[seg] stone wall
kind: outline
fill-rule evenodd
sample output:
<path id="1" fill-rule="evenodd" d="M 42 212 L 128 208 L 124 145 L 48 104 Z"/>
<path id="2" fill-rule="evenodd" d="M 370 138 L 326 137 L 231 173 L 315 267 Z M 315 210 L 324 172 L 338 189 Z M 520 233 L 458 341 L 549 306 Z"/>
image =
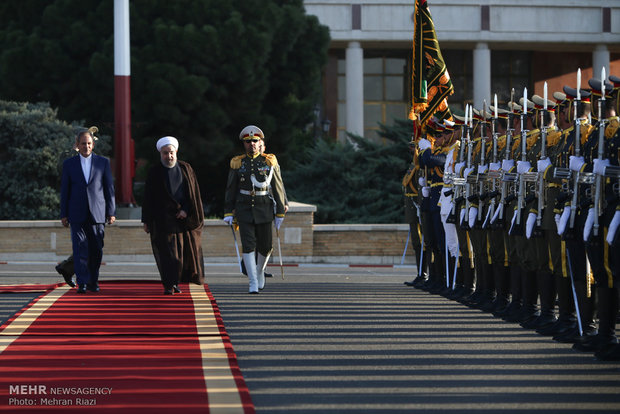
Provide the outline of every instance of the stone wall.
<path id="1" fill-rule="evenodd" d="M 302 263 L 338 263 L 386 265 L 400 263 L 407 235 L 408 226 L 404 224 L 388 225 L 314 225 L 313 218 L 317 207 L 291 201 L 289 211 L 280 231 L 280 241 L 283 262 L 291 264 Z M 59 220 L 39 221 L 0 221 L 0 261 L 59 261 L 71 254 L 70 230 L 62 226 Z M 104 250 L 104 262 L 153 262 L 149 238 L 138 219 L 116 220 L 115 225 L 107 226 Z M 202 242 L 205 262 L 231 263 L 237 261 L 232 232 L 221 219 L 205 220 Z M 414 264 L 413 252 L 410 247 L 404 264 Z M 278 256 L 277 235 L 274 230 L 274 261 Z"/>

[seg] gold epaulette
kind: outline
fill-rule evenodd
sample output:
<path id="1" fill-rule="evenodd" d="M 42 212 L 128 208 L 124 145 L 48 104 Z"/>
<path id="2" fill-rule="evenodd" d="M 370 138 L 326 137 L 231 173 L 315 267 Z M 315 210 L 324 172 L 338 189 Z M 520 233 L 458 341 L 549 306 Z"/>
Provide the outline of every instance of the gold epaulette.
<path id="1" fill-rule="evenodd" d="M 548 130 L 547 137 L 547 146 L 548 148 L 556 146 L 559 143 L 562 136 L 562 132 L 556 129 L 555 130 L 549 131 Z"/>
<path id="2" fill-rule="evenodd" d="M 581 126 L 580 130 L 581 134 L 581 145 L 584 145 L 588 139 L 588 138 L 592 132 L 595 128 L 592 124 L 586 124 Z"/>
<path id="3" fill-rule="evenodd" d="M 271 166 L 271 167 L 279 165 L 276 157 L 275 154 L 271 154 L 263 153 L 265 154 L 261 154 L 265 157 L 267 165 Z"/>
<path id="4" fill-rule="evenodd" d="M 230 164 L 230 168 L 233 169 L 238 169 L 241 167 L 242 163 L 242 159 L 246 157 L 246 155 L 244 154 L 242 155 L 236 156 L 231 159 Z"/>
<path id="5" fill-rule="evenodd" d="M 538 129 L 534 129 L 536 130 L 529 131 L 527 134 L 527 141 L 526 139 L 527 145 L 526 143 L 528 152 L 535 144 L 537 140 L 540 135 L 540 130 Z"/>
<path id="6" fill-rule="evenodd" d="M 619 127 L 619 118 L 617 117 L 613 117 L 608 119 L 608 124 L 605 130 L 605 135 L 606 139 L 610 139 L 610 138 L 614 137 Z"/>

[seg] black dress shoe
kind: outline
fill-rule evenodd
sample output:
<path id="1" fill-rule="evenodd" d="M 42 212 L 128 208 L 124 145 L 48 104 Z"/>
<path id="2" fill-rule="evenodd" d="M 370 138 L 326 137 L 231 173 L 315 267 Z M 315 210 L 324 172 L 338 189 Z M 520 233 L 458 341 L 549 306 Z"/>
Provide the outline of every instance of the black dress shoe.
<path id="1" fill-rule="evenodd" d="M 60 263 L 55 268 L 56 271 L 61 275 L 62 275 L 65 281 L 70 287 L 74 287 L 76 286 L 72 279 L 72 275 L 67 273 Z"/>
<path id="2" fill-rule="evenodd" d="M 80 294 L 85 294 L 86 292 L 86 286 L 84 285 L 79 285 L 78 290 L 77 288 L 77 293 Z"/>
<path id="3" fill-rule="evenodd" d="M 88 284 L 87 287 L 88 290 L 95 293 L 99 292 L 100 290 L 98 283 L 94 284 Z"/>
<path id="4" fill-rule="evenodd" d="M 179 285 L 174 285 L 173 288 L 174 293 L 182 293 L 182 290 L 177 286 Z"/>
<path id="5" fill-rule="evenodd" d="M 264 272 L 264 276 L 267 278 L 272 278 L 273 276 L 273 274 L 268 273 Z"/>
<path id="6" fill-rule="evenodd" d="M 164 295 L 172 295 L 174 294 L 173 289 L 165 289 L 164 291 Z"/>

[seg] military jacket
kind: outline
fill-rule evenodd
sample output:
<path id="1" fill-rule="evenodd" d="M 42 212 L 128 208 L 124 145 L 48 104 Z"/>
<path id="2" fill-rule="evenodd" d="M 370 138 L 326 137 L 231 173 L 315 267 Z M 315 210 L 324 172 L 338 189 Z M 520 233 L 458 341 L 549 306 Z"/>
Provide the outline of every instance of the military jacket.
<path id="1" fill-rule="evenodd" d="M 286 196 L 279 166 L 275 154 L 259 154 L 255 156 L 245 154 L 235 157 L 231 160 L 225 196 L 225 216 L 234 215 L 238 221 L 258 224 L 272 221 L 275 216 L 283 217 L 285 212 Z"/>

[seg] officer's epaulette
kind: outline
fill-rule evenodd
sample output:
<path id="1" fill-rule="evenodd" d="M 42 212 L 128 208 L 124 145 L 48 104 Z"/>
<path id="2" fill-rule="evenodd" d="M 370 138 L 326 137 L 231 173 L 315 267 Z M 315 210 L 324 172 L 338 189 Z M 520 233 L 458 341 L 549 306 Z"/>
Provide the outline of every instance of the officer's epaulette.
<path id="1" fill-rule="evenodd" d="M 246 157 L 246 155 L 245 154 L 241 154 L 243 155 L 236 156 L 231 159 L 230 164 L 230 168 L 233 169 L 238 169 L 240 168 L 242 163 L 242 159 Z"/>
<path id="2" fill-rule="evenodd" d="M 265 154 L 261 154 L 265 157 L 267 165 L 272 166 L 277 166 L 278 164 L 277 158 L 276 158 L 275 154 L 271 154 L 263 153 Z"/>
<path id="3" fill-rule="evenodd" d="M 605 133 L 605 137 L 608 139 L 614 137 L 619 127 L 619 118 L 617 117 L 612 117 L 608 119 L 608 125 L 606 126 Z"/>
<path id="4" fill-rule="evenodd" d="M 526 143 L 528 152 L 535 144 L 537 140 L 540 135 L 540 130 L 538 129 L 534 129 L 536 130 L 529 131 L 527 134 L 527 141 L 526 139 L 527 145 Z"/>
<path id="5" fill-rule="evenodd" d="M 581 135 L 581 144 L 583 145 L 587 142 L 588 138 L 592 132 L 595 128 L 596 127 L 590 124 L 584 124 L 586 125 L 581 125 L 580 129 Z"/>
<path id="6" fill-rule="evenodd" d="M 559 142 L 562 136 L 562 132 L 556 129 L 548 131 L 546 139 L 547 141 L 546 145 L 549 148 L 556 146 Z"/>

